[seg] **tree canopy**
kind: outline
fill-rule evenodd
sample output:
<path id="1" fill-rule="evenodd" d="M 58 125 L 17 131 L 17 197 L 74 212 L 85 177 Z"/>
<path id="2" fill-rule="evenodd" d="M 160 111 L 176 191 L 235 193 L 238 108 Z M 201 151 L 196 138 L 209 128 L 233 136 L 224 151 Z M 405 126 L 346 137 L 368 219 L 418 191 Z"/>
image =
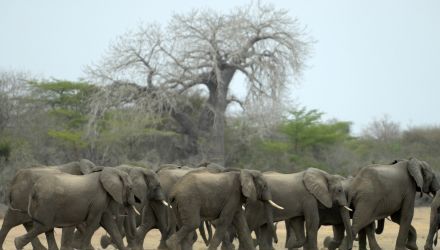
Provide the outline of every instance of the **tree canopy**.
<path id="1" fill-rule="evenodd" d="M 102 109 L 115 104 L 128 102 L 137 103 L 144 112 L 160 113 L 168 111 L 181 127 L 182 133 L 186 135 L 193 148 L 188 151 L 190 155 L 200 153 L 198 142 L 205 141 L 206 155 L 200 156 L 224 164 L 224 147 L 225 113 L 229 103 L 237 102 L 244 108 L 260 104 L 267 98 L 272 104 L 279 104 L 283 99 L 283 94 L 288 86 L 295 83 L 301 75 L 310 52 L 312 41 L 297 20 L 291 17 L 287 11 L 258 2 L 234 9 L 228 13 L 223 13 L 210 9 L 198 9 L 185 14 L 175 14 L 166 27 L 151 24 L 142 26 L 119 37 L 99 62 L 89 68 L 90 78 L 97 82 L 109 84 L 104 95 L 113 98 L 112 104 L 96 103 L 95 108 Z M 189 104 L 182 100 L 182 96 L 201 90 L 206 94 L 201 112 L 198 117 L 191 119 L 185 111 L 189 109 Z M 230 84 L 237 73 L 244 76 L 246 93 L 244 99 L 240 99 L 230 93 Z"/>

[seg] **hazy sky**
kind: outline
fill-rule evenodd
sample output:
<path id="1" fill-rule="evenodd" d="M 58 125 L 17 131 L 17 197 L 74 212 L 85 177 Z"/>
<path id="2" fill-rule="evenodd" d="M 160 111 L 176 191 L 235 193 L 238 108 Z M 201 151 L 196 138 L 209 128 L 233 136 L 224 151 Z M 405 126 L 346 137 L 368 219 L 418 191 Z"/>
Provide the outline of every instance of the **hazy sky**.
<path id="1" fill-rule="evenodd" d="M 300 85 L 293 93 L 297 103 L 326 113 L 326 118 L 334 118 L 353 122 L 353 131 L 358 132 L 375 118 L 379 118 L 386 114 L 394 121 L 402 123 L 402 127 L 424 125 L 440 125 L 440 4 L 439 0 L 369 0 L 323 1 L 301 0 L 278 1 L 264 1 L 289 10 L 292 17 L 297 17 L 317 42 Z M 26 71 L 38 76 L 75 80 L 83 76 L 83 67 L 101 57 L 111 41 L 129 29 L 135 29 L 138 24 L 151 22 L 166 23 L 173 13 L 185 12 L 193 8 L 208 7 L 226 12 L 235 6 L 249 3 L 249 1 L 201 0 L 150 1 L 144 0 L 74 0 L 40 0 L 36 1 L 14 0 L 0 0 L 0 69 Z"/>

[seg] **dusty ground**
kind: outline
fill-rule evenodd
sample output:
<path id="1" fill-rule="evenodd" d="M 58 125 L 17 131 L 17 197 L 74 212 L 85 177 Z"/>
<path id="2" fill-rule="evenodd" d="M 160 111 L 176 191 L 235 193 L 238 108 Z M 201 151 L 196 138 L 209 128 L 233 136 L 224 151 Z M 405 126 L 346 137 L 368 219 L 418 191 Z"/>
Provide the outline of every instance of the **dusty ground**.
<path id="1" fill-rule="evenodd" d="M 412 225 L 417 229 L 418 235 L 418 245 L 419 249 L 423 249 L 429 225 L 429 215 L 430 211 L 429 208 L 416 208 Z M 384 234 L 377 236 L 379 244 L 385 249 L 394 249 L 394 246 L 398 228 L 396 224 L 386 221 Z M 8 235 L 5 242 L 4 247 L 5 250 L 11 250 L 15 249 L 13 241 L 16 236 L 22 235 L 25 232 L 22 226 L 13 229 Z M 154 249 L 158 244 L 160 236 L 159 231 L 153 230 L 147 236 L 144 246 L 145 249 Z M 275 246 L 276 249 L 284 249 L 285 236 L 284 223 L 279 223 L 278 235 L 280 240 L 278 245 Z M 319 242 L 321 248 L 322 246 L 322 241 L 325 236 L 331 235 L 331 227 L 323 227 L 319 232 Z M 99 241 L 101 236 L 106 233 L 101 229 L 96 232 L 93 238 L 93 245 L 99 250 Z M 199 239 L 196 243 L 194 249 L 197 250 L 206 249 L 202 241 L 199 236 Z M 61 235 L 60 230 L 56 229 L 56 235 L 58 243 Z M 32 249 L 29 244 L 25 249 Z M 356 241 L 354 249 L 357 249 L 357 243 Z M 45 245 L 45 240 L 42 241 Z M 43 237 L 39 236 L 42 240 Z"/>

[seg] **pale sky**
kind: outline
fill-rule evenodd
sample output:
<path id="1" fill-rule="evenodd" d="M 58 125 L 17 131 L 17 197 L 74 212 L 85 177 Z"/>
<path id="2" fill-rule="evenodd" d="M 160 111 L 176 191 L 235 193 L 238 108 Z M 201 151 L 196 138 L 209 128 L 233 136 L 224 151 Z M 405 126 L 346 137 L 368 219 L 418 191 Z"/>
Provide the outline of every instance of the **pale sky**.
<path id="1" fill-rule="evenodd" d="M 277 7 L 286 9 L 304 25 L 309 33 L 317 42 L 300 85 L 291 93 L 298 104 L 311 108 L 315 108 L 325 113 L 327 119 L 333 118 L 353 122 L 353 129 L 356 134 L 375 118 L 387 115 L 394 121 L 401 123 L 403 130 L 409 126 L 430 125 L 440 125 L 440 66 L 440 1 L 436 0 L 331 0 L 292 0 L 286 1 L 268 0 L 264 3 L 272 3 Z M 77 0 L 73 1 L 65 0 L 0 0 L 0 70 L 25 71 L 40 77 L 54 77 L 58 79 L 77 80 L 84 76 L 84 66 L 100 59 L 113 39 L 141 23 L 155 22 L 165 24 L 173 13 L 186 12 L 194 8 L 207 7 L 227 12 L 233 7 L 249 3 L 249 1 L 201 0 L 164 0 L 158 1 L 136 0 Z"/>

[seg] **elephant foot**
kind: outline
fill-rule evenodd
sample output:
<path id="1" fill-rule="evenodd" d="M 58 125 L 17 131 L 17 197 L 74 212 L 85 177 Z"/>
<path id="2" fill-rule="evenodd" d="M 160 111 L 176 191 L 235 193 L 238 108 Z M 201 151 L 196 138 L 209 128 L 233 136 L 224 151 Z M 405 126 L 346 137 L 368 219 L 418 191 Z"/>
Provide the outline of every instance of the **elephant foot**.
<path id="1" fill-rule="evenodd" d="M 70 247 L 66 246 L 61 246 L 60 250 L 76 250 L 74 248 L 69 246 Z"/>
<path id="2" fill-rule="evenodd" d="M 407 248 L 411 250 L 418 250 L 418 246 L 417 246 L 416 242 L 407 242 L 406 247 Z"/>
<path id="3" fill-rule="evenodd" d="M 103 249 L 107 248 L 111 243 L 112 245 L 112 241 L 110 237 L 106 235 L 104 235 L 101 237 L 100 244 Z"/>
<path id="4" fill-rule="evenodd" d="M 166 239 L 166 245 L 168 249 L 173 250 L 179 250 L 179 245 L 174 236 L 176 235 L 171 236 L 167 241 Z"/>
<path id="5" fill-rule="evenodd" d="M 341 244 L 341 242 L 339 242 L 335 241 L 332 237 L 328 236 L 324 239 L 324 247 L 325 247 L 330 250 L 336 250 Z"/>
<path id="6" fill-rule="evenodd" d="M 161 240 L 158 247 L 156 248 L 159 250 L 168 250 L 168 248 L 165 242 L 166 241 L 163 241 Z"/>
<path id="7" fill-rule="evenodd" d="M 22 250 L 26 244 L 24 241 L 23 237 L 21 235 L 20 237 L 16 237 L 14 240 L 14 243 L 17 250 Z"/>
<path id="8" fill-rule="evenodd" d="M 221 248 L 221 250 L 235 250 L 235 245 L 231 243 L 232 244 L 226 244 L 222 243 Z"/>
<path id="9" fill-rule="evenodd" d="M 425 245 L 424 248 L 424 250 L 433 250 L 433 247 L 429 245 Z"/>

